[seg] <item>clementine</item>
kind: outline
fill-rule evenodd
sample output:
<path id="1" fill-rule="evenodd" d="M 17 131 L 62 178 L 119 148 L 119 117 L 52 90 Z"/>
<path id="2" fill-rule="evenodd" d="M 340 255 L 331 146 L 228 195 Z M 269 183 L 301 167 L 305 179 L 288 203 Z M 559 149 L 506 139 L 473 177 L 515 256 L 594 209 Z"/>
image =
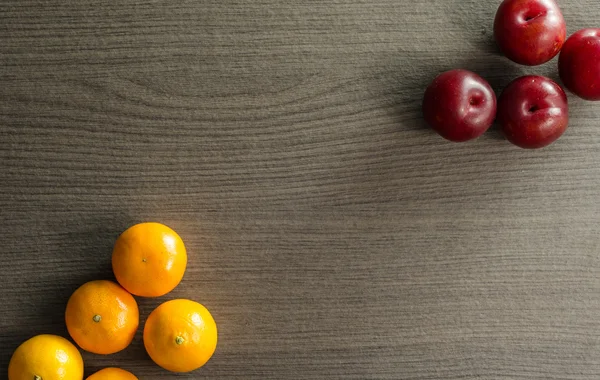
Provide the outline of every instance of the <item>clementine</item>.
<path id="1" fill-rule="evenodd" d="M 77 348 L 67 340 L 61 337 L 53 335 L 38 335 L 22 343 L 15 351 L 9 363 L 8 372 L 8 380 L 82 380 L 84 372 L 83 359 Z"/>
<path id="2" fill-rule="evenodd" d="M 86 380 L 138 380 L 138 378 L 130 372 L 119 368 L 109 367 L 111 368 L 106 368 L 99 371 L 88 377 Z"/>
<path id="3" fill-rule="evenodd" d="M 98 354 L 110 354 L 118 352 L 126 348 L 133 339 L 139 324 L 139 312 L 137 304 L 133 296 L 113 281 L 98 280 L 89 282 L 83 285 L 74 292 L 67 303 L 65 318 L 68 331 L 75 342 L 84 350 Z"/>
<path id="4" fill-rule="evenodd" d="M 182 280 L 187 264 L 187 256 L 186 249 L 182 240 L 178 234 L 170 228 L 160 223 L 142 223 L 133 226 L 123 232 L 116 242 L 113 250 L 112 259 L 113 270 L 117 280 L 126 290 L 135 295 L 146 297 L 156 297 L 164 295 L 174 289 Z"/>
<path id="5" fill-rule="evenodd" d="M 151 313 L 145 324 L 143 337 L 146 350 L 154 362 L 165 369 L 174 372 L 189 372 L 201 367 L 210 359 L 216 349 L 217 341 L 217 326 L 210 312 L 203 305 L 190 300 L 178 299 L 163 303 Z"/>

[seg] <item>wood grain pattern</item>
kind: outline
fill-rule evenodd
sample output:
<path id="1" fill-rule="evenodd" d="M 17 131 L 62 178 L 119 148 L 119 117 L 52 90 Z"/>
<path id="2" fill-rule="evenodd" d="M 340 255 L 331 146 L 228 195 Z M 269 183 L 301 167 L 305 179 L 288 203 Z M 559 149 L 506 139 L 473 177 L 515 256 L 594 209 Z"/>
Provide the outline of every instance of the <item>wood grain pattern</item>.
<path id="1" fill-rule="evenodd" d="M 87 374 L 106 366 L 123 366 L 144 379 L 198 378 L 221 379 L 600 379 L 600 129 L 600 106 L 570 97 L 571 125 L 559 143 L 540 151 L 518 151 L 493 130 L 476 142 L 459 145 L 447 143 L 424 127 L 419 108 L 424 87 L 440 71 L 455 67 L 472 68 L 490 80 L 497 91 L 515 77 L 530 72 L 556 77 L 556 61 L 534 69 L 516 66 L 497 54 L 490 32 L 497 1 L 425 0 L 193 0 L 174 1 L 158 0 L 3 0 L 0 4 L 0 356 L 0 378 L 4 377 L 11 353 L 20 342 L 36 333 L 66 334 L 62 315 L 69 295 L 81 282 L 112 277 L 109 260 L 114 239 L 130 224 L 151 219 L 167 223 L 180 232 L 191 254 L 185 280 L 172 294 L 157 300 L 139 299 L 143 316 L 165 299 L 188 297 L 202 302 L 215 314 L 221 336 L 216 355 L 203 370 L 177 377 L 156 368 L 145 354 L 140 336 L 127 351 L 106 357 L 85 354 Z M 570 33 L 585 26 L 597 26 L 600 7 L 594 0 L 561 1 Z"/>

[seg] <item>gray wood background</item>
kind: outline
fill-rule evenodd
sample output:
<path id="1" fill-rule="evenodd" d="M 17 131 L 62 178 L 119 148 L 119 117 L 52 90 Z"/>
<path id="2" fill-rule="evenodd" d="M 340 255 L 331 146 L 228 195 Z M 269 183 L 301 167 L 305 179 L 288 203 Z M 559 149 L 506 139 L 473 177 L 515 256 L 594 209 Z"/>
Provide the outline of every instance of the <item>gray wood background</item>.
<path id="1" fill-rule="evenodd" d="M 458 145 L 446 142 L 423 125 L 419 104 L 426 84 L 440 71 L 457 67 L 472 69 L 486 77 L 499 92 L 513 77 L 532 72 L 557 77 L 556 60 L 535 69 L 518 66 L 498 55 L 490 33 L 498 1 L 462 0 L 70 0 L 1 0 L 0 9 L 0 378 L 4 377 L 10 356 L 19 343 L 37 333 L 67 334 L 62 315 L 70 293 L 86 280 L 111 278 L 110 257 L 113 243 L 122 230 L 139 221 L 161 221 L 179 231 L 191 255 L 183 283 L 163 299 L 139 299 L 143 317 L 166 299 L 185 297 L 200 301 L 214 313 L 221 337 L 215 356 L 202 370 L 176 377 L 155 366 L 146 355 L 140 337 L 125 351 L 105 358 L 85 353 L 86 375 L 106 366 L 122 366 L 144 379 L 600 379 L 600 106 L 570 97 L 571 127 L 558 143 L 541 151 L 523 151 L 508 144 L 495 129 L 477 141 Z M 560 1 L 571 33 L 582 27 L 599 26 L 600 6 L 596 0 Z"/>

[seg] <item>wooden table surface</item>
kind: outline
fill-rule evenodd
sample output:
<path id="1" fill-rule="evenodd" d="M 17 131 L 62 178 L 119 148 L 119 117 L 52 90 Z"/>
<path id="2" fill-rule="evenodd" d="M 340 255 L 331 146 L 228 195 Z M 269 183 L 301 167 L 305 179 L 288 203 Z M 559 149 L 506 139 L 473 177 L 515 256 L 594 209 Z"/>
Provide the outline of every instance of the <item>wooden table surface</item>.
<path id="1" fill-rule="evenodd" d="M 600 105 L 570 97 L 571 127 L 560 141 L 544 150 L 526 151 L 510 146 L 495 129 L 475 142 L 452 145 L 425 128 L 419 106 L 425 86 L 439 71 L 459 67 L 473 69 L 488 79 L 498 92 L 513 78 L 531 72 L 557 78 L 556 60 L 537 68 L 520 67 L 496 53 L 491 30 L 498 1 L 462 0 L 130 0 L 3 0 L 0 4 L 0 316 L 0 378 L 4 378 L 11 353 L 22 341 L 39 332 L 67 335 L 62 316 L 70 293 L 87 280 L 112 278 L 110 256 L 115 239 L 125 228 L 140 221 L 161 221 L 181 233 L 189 252 L 189 267 L 179 288 L 161 299 L 139 299 L 143 320 L 155 306 L 171 298 L 192 298 L 209 307 L 218 323 L 220 341 L 214 357 L 203 369 L 175 377 L 154 365 L 145 353 L 140 334 L 125 352 L 103 357 L 85 353 L 86 375 L 106 366 L 122 366 L 144 379 L 600 379 Z M 571 34 L 582 27 L 599 26 L 600 6 L 596 0 L 560 1 Z"/>

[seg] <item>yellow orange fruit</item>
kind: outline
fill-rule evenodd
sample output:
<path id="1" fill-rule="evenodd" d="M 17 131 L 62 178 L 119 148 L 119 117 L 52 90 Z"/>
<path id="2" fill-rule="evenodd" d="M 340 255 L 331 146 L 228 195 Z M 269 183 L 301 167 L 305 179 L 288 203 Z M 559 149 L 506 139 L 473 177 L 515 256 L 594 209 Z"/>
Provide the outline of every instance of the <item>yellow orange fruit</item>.
<path id="1" fill-rule="evenodd" d="M 130 372 L 119 368 L 109 367 L 111 368 L 106 368 L 99 371 L 88 377 L 86 380 L 138 380 L 138 378 Z"/>
<path id="2" fill-rule="evenodd" d="M 182 280 L 187 264 L 187 256 L 186 249 L 182 240 L 178 234 L 170 228 L 160 223 L 141 223 L 131 227 L 121 234 L 114 246 L 112 257 L 113 270 L 117 280 L 126 290 L 135 295 L 146 297 L 159 297 L 173 290 Z"/>
<path id="3" fill-rule="evenodd" d="M 146 350 L 154 362 L 165 369 L 174 372 L 189 372 L 201 367 L 210 359 L 216 349 L 217 341 L 217 326 L 210 312 L 203 305 L 190 300 L 178 299 L 163 303 L 151 313 L 145 324 L 143 337 Z"/>
<path id="4" fill-rule="evenodd" d="M 9 363 L 8 372 L 8 380 L 83 380 L 84 370 L 83 359 L 77 348 L 67 340 L 61 337 L 53 335 L 38 335 L 22 343 L 15 351 Z"/>
<path id="5" fill-rule="evenodd" d="M 68 331 L 75 342 L 84 350 L 98 354 L 110 354 L 118 352 L 126 348 L 132 341 L 139 325 L 139 312 L 137 304 L 133 296 L 120 286 L 112 281 L 99 280 L 89 282 L 83 285 L 74 292 L 68 301 L 65 314 L 65 319 Z"/>

